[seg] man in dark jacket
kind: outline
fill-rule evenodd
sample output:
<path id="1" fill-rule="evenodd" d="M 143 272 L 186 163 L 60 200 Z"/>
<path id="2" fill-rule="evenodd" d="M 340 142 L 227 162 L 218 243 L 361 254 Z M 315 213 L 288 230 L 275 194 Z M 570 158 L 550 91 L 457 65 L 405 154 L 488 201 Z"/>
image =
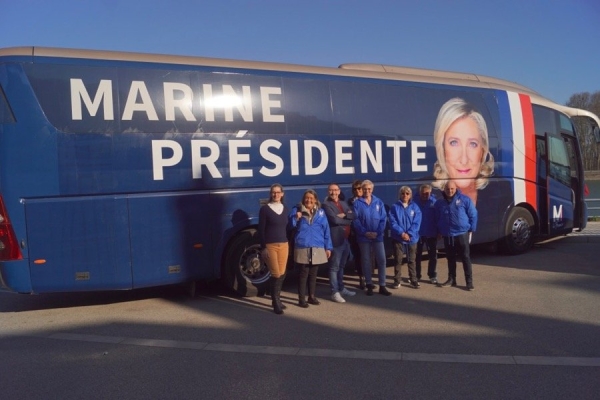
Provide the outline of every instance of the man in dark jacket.
<path id="1" fill-rule="evenodd" d="M 329 260 L 329 272 L 330 284 L 332 293 L 331 298 L 333 302 L 345 303 L 343 296 L 354 296 L 355 292 L 346 289 L 343 282 L 344 268 L 351 254 L 348 238 L 350 233 L 351 225 L 354 215 L 353 211 L 344 200 L 339 197 L 341 193 L 340 188 L 337 184 L 333 183 L 328 186 L 328 197 L 321 207 L 325 210 L 330 228 L 330 233 L 333 246 L 332 254 Z"/>
<path id="2" fill-rule="evenodd" d="M 477 222 L 477 211 L 474 204 L 468 196 L 462 194 L 454 181 L 449 180 L 444 187 L 443 197 L 435 202 L 435 213 L 437 224 L 438 232 L 443 236 L 449 271 L 448 280 L 439 286 L 445 287 L 448 286 L 456 286 L 456 261 L 457 257 L 462 258 L 467 290 L 474 290 L 469 244 L 471 234 L 476 230 Z"/>
<path id="3" fill-rule="evenodd" d="M 434 206 L 436 199 L 432 192 L 432 185 L 424 184 L 419 187 L 419 196 L 414 197 L 414 201 L 421 210 L 422 218 L 419 233 L 419 239 L 416 250 L 416 268 L 417 278 L 421 280 L 421 263 L 423 256 L 423 251 L 425 247 L 427 251 L 428 263 L 427 274 L 432 284 L 437 284 L 437 273 L 436 269 L 437 265 L 437 223 L 435 217 L 435 210 Z"/>

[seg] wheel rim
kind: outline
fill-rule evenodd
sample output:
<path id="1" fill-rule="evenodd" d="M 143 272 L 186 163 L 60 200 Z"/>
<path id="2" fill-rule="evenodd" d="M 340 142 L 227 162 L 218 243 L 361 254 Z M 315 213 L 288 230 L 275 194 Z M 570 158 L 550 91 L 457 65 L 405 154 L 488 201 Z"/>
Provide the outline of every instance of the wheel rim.
<path id="1" fill-rule="evenodd" d="M 246 248 L 240 259 L 240 270 L 243 276 L 254 284 L 259 284 L 268 280 L 270 274 L 268 268 L 261 258 L 260 253 L 260 249 L 258 245 L 254 245 Z"/>
<path id="2" fill-rule="evenodd" d="M 512 228 L 512 237 L 513 241 L 517 246 L 521 247 L 527 245 L 531 237 L 531 232 L 530 225 L 527 219 L 521 217 L 516 219 L 513 223 Z"/>

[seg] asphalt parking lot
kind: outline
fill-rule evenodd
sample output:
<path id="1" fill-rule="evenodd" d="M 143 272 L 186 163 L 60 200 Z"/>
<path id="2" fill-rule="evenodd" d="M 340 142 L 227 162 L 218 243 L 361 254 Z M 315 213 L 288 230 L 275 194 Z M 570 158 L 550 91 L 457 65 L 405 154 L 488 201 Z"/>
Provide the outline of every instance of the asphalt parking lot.
<path id="1" fill-rule="evenodd" d="M 595 222 L 582 232 L 538 244 L 530 252 L 517 256 L 502 256 L 479 251 L 473 252 L 475 291 L 467 292 L 459 263 L 457 288 L 439 288 L 424 281 L 418 291 L 403 285 L 389 297 L 359 293 L 343 304 L 330 302 L 327 278 L 320 275 L 317 292 L 322 304 L 303 309 L 296 306 L 296 290 L 293 276 L 285 283 L 282 296 L 287 308 L 281 317 L 272 312 L 269 298 L 237 298 L 215 287 L 202 291 L 199 296 L 191 299 L 183 288 L 172 287 L 123 292 L 52 294 L 35 296 L 0 294 L 0 382 L 5 398 L 46 398 L 49 392 L 61 398 L 103 398 L 116 395 L 129 398 L 217 397 L 222 398 L 371 398 L 377 396 L 432 398 L 598 398 L 600 363 L 600 264 L 597 260 L 597 249 L 600 242 L 600 223 Z M 357 286 L 357 277 L 350 273 L 345 277 L 348 288 Z M 445 278 L 446 260 L 440 259 L 439 276 Z"/>

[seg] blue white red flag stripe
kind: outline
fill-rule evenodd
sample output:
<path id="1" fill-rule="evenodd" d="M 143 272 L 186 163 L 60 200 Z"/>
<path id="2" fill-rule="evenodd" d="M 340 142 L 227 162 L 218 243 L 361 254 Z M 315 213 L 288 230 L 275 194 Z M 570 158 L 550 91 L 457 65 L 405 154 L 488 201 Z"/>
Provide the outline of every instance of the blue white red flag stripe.
<path id="1" fill-rule="evenodd" d="M 535 134 L 531 102 L 529 96 L 520 94 L 513 92 L 507 92 L 511 118 L 513 149 L 513 186 L 514 204 L 527 203 L 537 210 L 536 171 L 536 149 Z"/>

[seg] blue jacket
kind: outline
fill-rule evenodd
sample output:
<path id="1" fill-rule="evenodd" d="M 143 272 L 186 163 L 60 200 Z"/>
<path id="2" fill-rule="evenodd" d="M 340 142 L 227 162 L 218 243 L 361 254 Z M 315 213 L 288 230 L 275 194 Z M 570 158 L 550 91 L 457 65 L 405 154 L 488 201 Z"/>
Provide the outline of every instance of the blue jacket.
<path id="1" fill-rule="evenodd" d="M 391 231 L 391 235 L 392 239 L 403 244 L 416 244 L 419 240 L 419 232 L 422 216 L 420 208 L 412 201 L 409 202 L 406 208 L 405 208 L 400 200 L 390 207 L 389 216 Z M 410 236 L 410 240 L 406 241 L 401 238 L 401 234 L 406 232 Z"/>
<path id="2" fill-rule="evenodd" d="M 421 200 L 418 196 L 413 199 L 421 211 L 422 217 L 419 233 L 420 237 L 427 237 L 432 238 L 437 236 L 437 223 L 435 215 L 435 207 L 434 207 L 436 200 L 435 196 L 433 194 L 425 201 Z"/>
<path id="3" fill-rule="evenodd" d="M 318 248 L 323 248 L 327 250 L 332 250 L 333 248 L 330 234 L 330 230 L 325 211 L 321 208 L 317 209 L 311 222 L 306 214 L 299 220 L 296 219 L 296 215 L 298 211 L 301 211 L 301 206 L 295 206 L 290 213 L 289 216 L 290 225 L 295 229 L 296 233 L 294 243 L 296 248 L 309 248 L 313 247 Z"/>
<path id="4" fill-rule="evenodd" d="M 384 204 L 380 199 L 373 195 L 372 198 L 371 204 L 367 204 L 364 198 L 357 198 L 353 204 L 355 218 L 353 222 L 353 227 L 355 231 L 358 242 L 382 242 L 383 240 L 387 219 L 387 215 Z M 377 232 L 377 238 L 373 240 L 369 239 L 364 235 L 368 232 Z"/>
<path id="5" fill-rule="evenodd" d="M 438 232 L 443 236 L 456 236 L 470 232 L 475 232 L 477 224 L 477 211 L 473 203 L 469 197 L 463 194 L 457 189 L 456 193 L 449 202 L 444 193 L 442 198 L 437 200 L 435 204 L 435 210 Z"/>
<path id="6" fill-rule="evenodd" d="M 333 246 L 336 247 L 341 246 L 347 238 L 346 233 L 346 227 L 350 227 L 354 218 L 354 212 L 345 201 L 341 200 L 338 202 L 346 215 L 343 219 L 338 216 L 341 212 L 334 201 L 328 198 L 322 205 L 322 207 L 325 211 L 328 220 Z"/>

